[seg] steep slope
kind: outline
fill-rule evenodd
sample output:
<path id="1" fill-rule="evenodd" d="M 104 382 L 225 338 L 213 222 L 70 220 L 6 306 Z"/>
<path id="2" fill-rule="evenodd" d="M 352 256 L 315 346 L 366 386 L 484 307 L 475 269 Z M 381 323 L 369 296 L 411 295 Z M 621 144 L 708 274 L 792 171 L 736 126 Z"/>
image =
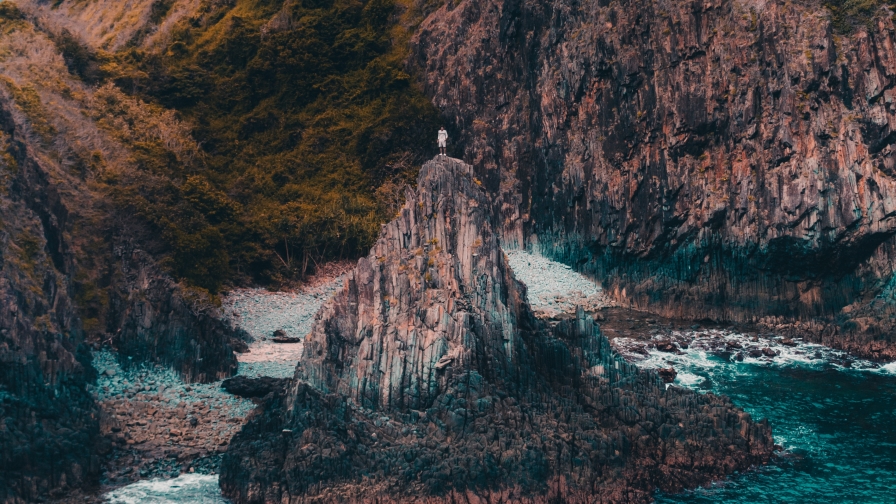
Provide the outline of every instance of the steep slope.
<path id="1" fill-rule="evenodd" d="M 72 269 L 72 256 L 65 252 L 65 244 L 59 241 L 66 223 L 66 211 L 59 203 L 61 195 L 48 187 L 51 183 L 22 143 L 8 105 L 9 96 L 0 88 L 0 261 L 0 423 L 0 501 L 14 503 L 35 502 L 38 497 L 49 492 L 57 494 L 82 486 L 97 476 L 99 466 L 95 448 L 99 431 L 98 410 L 87 389 L 87 383 L 92 379 L 89 353 L 83 345 L 83 333 L 74 300 L 74 286 L 65 271 Z"/>
<path id="2" fill-rule="evenodd" d="M 475 502 L 481 500 L 507 502 L 647 502 L 656 487 L 675 492 L 766 460 L 773 448 L 769 429 L 723 398 L 664 387 L 655 373 L 639 371 L 615 354 L 595 323 L 580 310 L 575 319 L 549 324 L 536 319 L 526 301 L 525 287 L 515 279 L 498 244 L 492 200 L 474 176 L 472 167 L 452 159 L 438 158 L 423 165 L 416 188 L 396 219 L 385 225 L 369 256 L 360 260 L 341 292 L 319 311 L 293 382 L 285 394 L 272 393 L 232 444 L 222 463 L 221 489 L 236 502 Z"/>
<path id="3" fill-rule="evenodd" d="M 111 84 L 132 96 L 177 112 L 199 150 L 189 163 L 173 162 L 158 151 L 133 146 L 140 161 L 167 183 L 150 194 L 138 187 L 129 201 L 134 212 L 154 224 L 157 238 L 170 248 L 170 268 L 176 277 L 214 292 L 229 284 L 287 284 L 303 278 L 324 260 L 354 259 L 366 253 L 383 223 L 401 206 L 403 186 L 414 183 L 417 168 L 429 154 L 431 144 L 419 140 L 438 128 L 438 111 L 420 91 L 404 68 L 410 25 L 420 21 L 414 2 L 397 0 L 250 0 L 203 2 L 193 0 L 75 1 L 16 0 L 62 50 L 70 69 L 91 84 Z"/>
<path id="4" fill-rule="evenodd" d="M 113 204 L 104 182 L 133 176 L 137 170 L 126 147 L 91 118 L 110 97 L 110 90 L 94 90 L 69 77 L 63 60 L 50 41 L 33 27 L 10 2 L 0 3 L 0 307 L 0 502 L 34 502 L 49 495 L 67 495 L 75 489 L 96 483 L 102 455 L 109 447 L 99 436 L 99 414 L 91 388 L 95 378 L 86 344 L 115 346 L 124 365 L 152 362 L 168 365 L 189 381 L 208 381 L 234 374 L 236 363 L 230 344 L 238 334 L 219 318 L 213 304 L 203 300 L 203 294 L 173 282 L 147 250 L 155 247 L 144 226 Z M 164 135 L 165 127 L 152 130 Z"/>
<path id="5" fill-rule="evenodd" d="M 531 247 L 599 277 L 622 302 L 668 315 L 787 326 L 811 337 L 877 357 L 895 357 L 892 288 L 896 198 L 893 90 L 896 62 L 894 25 L 886 8 L 850 36 L 835 33 L 826 10 L 814 3 L 732 1 L 670 2 L 653 0 L 597 1 L 486 0 L 450 3 L 428 18 L 415 34 L 412 65 L 422 70 L 424 90 L 455 123 L 456 136 L 484 182 L 501 200 L 502 238 L 508 245 Z"/>

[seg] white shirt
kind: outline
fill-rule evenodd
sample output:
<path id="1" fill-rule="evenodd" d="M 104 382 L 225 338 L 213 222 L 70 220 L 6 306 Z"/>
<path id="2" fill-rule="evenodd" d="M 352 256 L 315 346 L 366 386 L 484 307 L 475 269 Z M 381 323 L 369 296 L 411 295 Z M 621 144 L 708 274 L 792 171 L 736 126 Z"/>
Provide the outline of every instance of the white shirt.
<path id="1" fill-rule="evenodd" d="M 447 140 L 448 136 L 447 131 L 442 129 L 443 130 L 439 130 L 438 135 L 438 140 L 439 142 L 443 142 Z"/>

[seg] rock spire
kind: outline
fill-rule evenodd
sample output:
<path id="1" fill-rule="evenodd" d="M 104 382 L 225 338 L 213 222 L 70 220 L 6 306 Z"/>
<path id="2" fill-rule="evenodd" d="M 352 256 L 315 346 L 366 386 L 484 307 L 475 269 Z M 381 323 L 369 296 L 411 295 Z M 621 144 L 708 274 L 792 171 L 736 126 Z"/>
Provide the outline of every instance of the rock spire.
<path id="1" fill-rule="evenodd" d="M 421 502 L 474 501 L 478 498 L 511 502 L 590 502 L 598 498 L 615 502 L 646 502 L 656 488 L 675 492 L 766 460 L 773 448 L 768 425 L 755 422 L 726 399 L 665 386 L 654 372 L 638 370 L 617 355 L 591 318 L 580 309 L 573 319 L 548 324 L 535 318 L 526 300 L 525 286 L 515 279 L 496 238 L 494 205 L 473 174 L 472 167 L 456 160 L 439 158 L 423 165 L 417 186 L 394 221 L 385 225 L 369 256 L 359 261 L 342 290 L 319 311 L 292 384 L 285 393 L 271 393 L 244 431 L 235 438 L 222 464 L 222 489 L 234 502 L 397 502 L 412 499 Z"/>

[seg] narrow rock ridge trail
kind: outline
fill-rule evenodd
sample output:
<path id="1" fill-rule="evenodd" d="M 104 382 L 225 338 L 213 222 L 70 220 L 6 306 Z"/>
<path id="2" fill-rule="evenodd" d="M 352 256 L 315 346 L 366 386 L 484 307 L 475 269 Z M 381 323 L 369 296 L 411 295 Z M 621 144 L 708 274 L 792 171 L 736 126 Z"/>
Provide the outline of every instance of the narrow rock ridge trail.
<path id="1" fill-rule="evenodd" d="M 536 318 L 526 299 L 526 287 L 516 280 L 498 243 L 493 204 L 470 166 L 448 157 L 427 162 L 398 217 L 384 227 L 376 244 L 347 277 L 341 290 L 317 314 L 292 382 L 286 391 L 268 395 L 223 456 L 220 483 L 225 496 L 236 502 L 402 502 L 446 502 L 486 500 L 508 502 L 607 502 L 648 502 L 656 487 L 673 493 L 767 461 L 773 449 L 768 423 L 757 423 L 727 399 L 664 386 L 655 372 L 638 370 L 618 356 L 591 317 L 579 309 L 571 319 L 547 321 Z"/>

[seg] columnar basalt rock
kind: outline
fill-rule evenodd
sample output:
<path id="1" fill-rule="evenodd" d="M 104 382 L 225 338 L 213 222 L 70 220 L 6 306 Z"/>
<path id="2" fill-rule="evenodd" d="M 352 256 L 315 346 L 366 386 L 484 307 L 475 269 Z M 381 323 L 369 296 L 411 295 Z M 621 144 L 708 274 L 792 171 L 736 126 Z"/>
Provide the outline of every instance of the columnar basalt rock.
<path id="1" fill-rule="evenodd" d="M 416 194 L 410 194 L 397 219 L 385 226 L 369 257 L 361 259 L 348 278 L 339 302 L 329 303 L 316 315 L 314 327 L 306 342 L 301 378 L 322 391 L 339 393 L 368 408 L 419 408 L 431 403 L 446 383 L 449 368 L 464 369 L 484 354 L 495 359 L 483 363 L 496 378 L 511 375 L 518 343 L 512 333 L 519 317 L 519 288 L 511 277 L 494 233 L 488 194 L 478 189 L 470 166 L 450 159 L 425 164 Z"/>
<path id="2" fill-rule="evenodd" d="M 884 9 L 872 24 L 848 36 L 835 34 L 824 7 L 795 2 L 625 0 L 621 1 L 469 0 L 448 3 L 424 21 L 414 38 L 411 65 L 418 69 L 425 91 L 453 122 L 466 159 L 479 168 L 477 174 L 500 201 L 502 241 L 511 246 L 528 246 L 595 275 L 623 302 L 666 315 L 745 322 L 776 321 L 795 327 L 809 322 L 826 328 L 807 332 L 812 338 L 861 350 L 879 340 L 891 347 L 894 326 L 890 316 L 866 305 L 876 295 L 888 307 L 896 304 L 886 285 L 893 274 L 896 191 L 894 144 L 896 56 L 893 20 Z"/>
<path id="3" fill-rule="evenodd" d="M 361 260 L 341 291 L 320 310 L 290 388 L 270 394 L 236 438 L 222 461 L 221 489 L 236 502 L 492 502 L 647 502 L 656 488 L 675 492 L 767 460 L 772 450 L 770 429 L 722 398 L 664 386 L 655 372 L 638 370 L 617 355 L 592 319 L 579 309 L 574 319 L 548 323 L 535 318 L 526 300 L 525 287 L 515 279 L 497 242 L 493 204 L 467 164 L 439 157 L 423 166 L 417 186 L 395 220 L 385 226 L 369 256 Z"/>

